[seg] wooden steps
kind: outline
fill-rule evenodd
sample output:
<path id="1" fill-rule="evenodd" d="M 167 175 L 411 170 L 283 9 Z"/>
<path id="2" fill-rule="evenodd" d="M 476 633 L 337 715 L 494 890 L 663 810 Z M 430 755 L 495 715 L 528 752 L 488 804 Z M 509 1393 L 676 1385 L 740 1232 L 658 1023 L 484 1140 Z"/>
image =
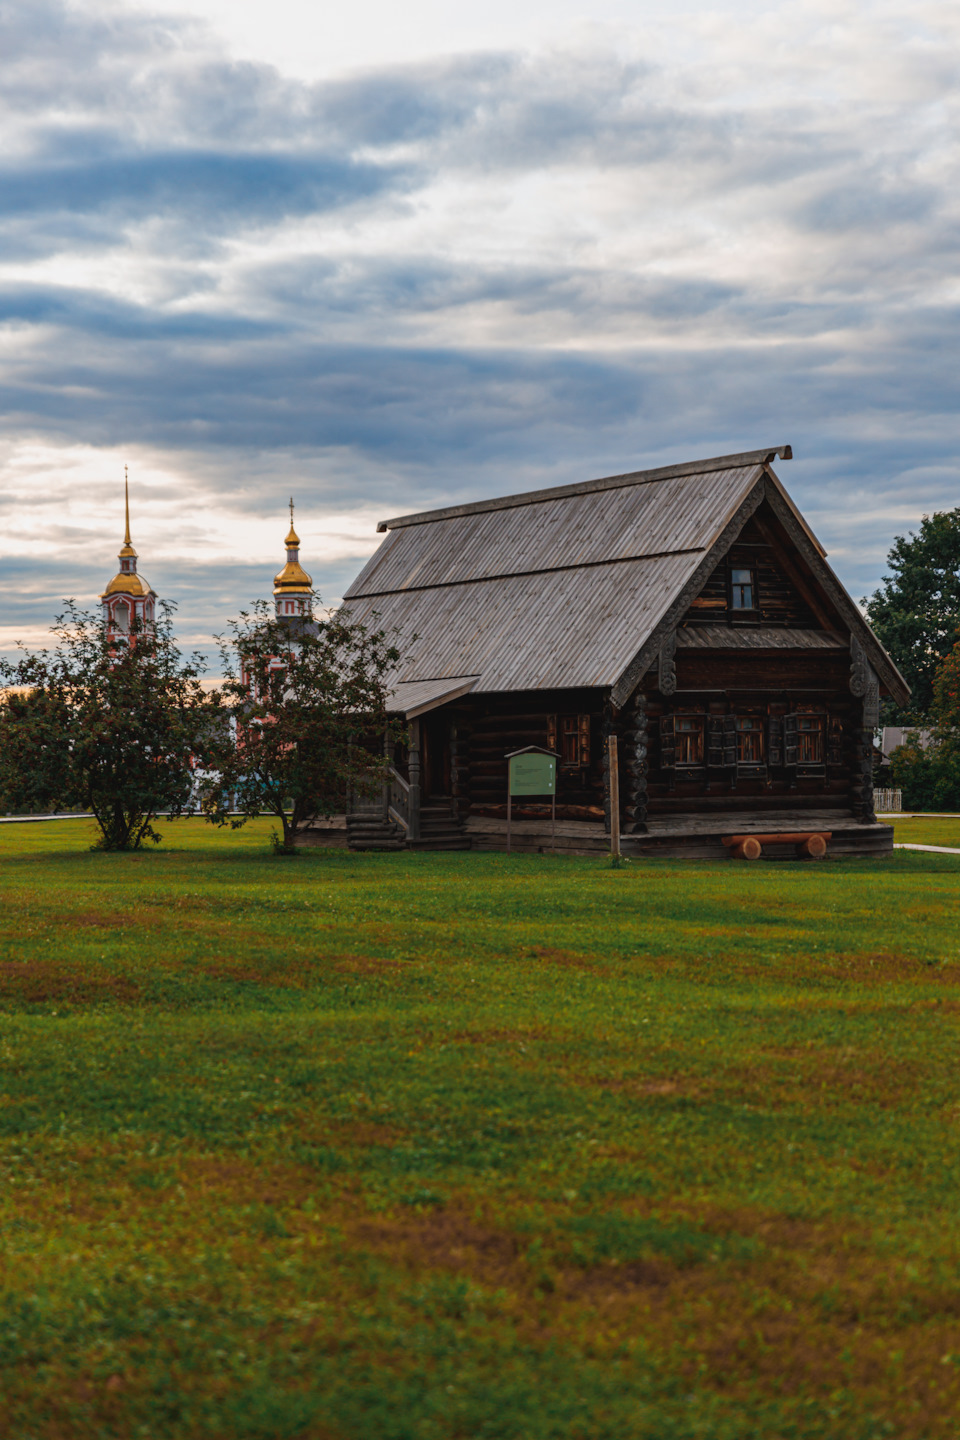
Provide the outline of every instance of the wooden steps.
<path id="1" fill-rule="evenodd" d="M 400 825 L 368 812 L 360 812 L 346 816 L 347 844 L 351 850 L 401 850 L 405 848 L 405 833 Z"/>
<path id="2" fill-rule="evenodd" d="M 472 848 L 471 839 L 465 832 L 461 822 L 454 816 L 450 802 L 435 802 L 422 805 L 420 812 L 420 839 L 416 841 L 406 840 L 406 848 L 416 850 L 468 850 Z"/>

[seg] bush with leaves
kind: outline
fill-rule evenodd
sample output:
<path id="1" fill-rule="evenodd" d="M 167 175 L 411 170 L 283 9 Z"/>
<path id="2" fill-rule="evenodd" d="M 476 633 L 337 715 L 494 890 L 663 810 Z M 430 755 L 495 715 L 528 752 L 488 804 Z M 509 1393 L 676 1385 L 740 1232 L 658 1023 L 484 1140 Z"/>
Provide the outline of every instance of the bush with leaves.
<path id="1" fill-rule="evenodd" d="M 0 662 L 0 681 L 9 688 L 0 707 L 0 803 L 4 808 L 28 812 L 76 808 L 92 811 L 99 828 L 99 849 L 132 850 L 161 838 L 152 823 L 161 812 L 176 817 L 191 808 L 197 768 L 209 764 L 218 744 L 222 713 L 217 693 L 206 695 L 200 682 L 202 662 L 198 655 L 185 663 L 172 635 L 171 606 L 164 604 L 154 627 L 134 631 L 129 644 L 109 640 L 103 620 L 68 603 L 52 629 L 57 642 L 52 649 L 23 654 L 17 661 Z"/>
<path id="2" fill-rule="evenodd" d="M 259 602 L 230 624 L 230 635 L 220 638 L 224 680 L 222 690 L 234 714 L 233 736 L 217 762 L 218 779 L 207 800 L 208 812 L 212 821 L 237 825 L 266 811 L 281 823 L 281 848 L 290 854 L 298 829 L 308 822 L 344 811 L 350 795 L 375 793 L 386 772 L 386 754 L 403 735 L 402 723 L 388 714 L 389 678 L 401 655 L 386 631 L 353 621 L 345 608 L 321 620 L 279 620 L 265 603 Z"/>
<path id="3" fill-rule="evenodd" d="M 894 750 L 889 763 L 894 786 L 902 789 L 904 805 L 910 809 L 936 811 L 960 811 L 960 643 L 955 643 L 936 671 L 932 685 L 931 719 L 934 725 L 922 744 L 919 732 L 909 733 L 905 744 Z"/>
<path id="4" fill-rule="evenodd" d="M 893 786 L 902 790 L 904 809 L 936 812 L 941 811 L 960 811 L 960 744 L 953 738 L 934 735 L 928 744 L 921 746 L 916 734 L 910 734 L 905 743 L 894 750 L 890 758 L 890 773 Z"/>

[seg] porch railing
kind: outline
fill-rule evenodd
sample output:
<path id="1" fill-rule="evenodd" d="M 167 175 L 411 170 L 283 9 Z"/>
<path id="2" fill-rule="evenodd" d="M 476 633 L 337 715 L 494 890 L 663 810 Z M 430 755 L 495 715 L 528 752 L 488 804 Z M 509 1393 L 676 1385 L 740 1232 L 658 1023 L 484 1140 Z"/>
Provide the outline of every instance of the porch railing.
<path id="1" fill-rule="evenodd" d="M 401 825 L 408 834 L 410 830 L 410 784 L 391 766 L 388 772 L 386 783 L 386 796 L 387 818 Z"/>

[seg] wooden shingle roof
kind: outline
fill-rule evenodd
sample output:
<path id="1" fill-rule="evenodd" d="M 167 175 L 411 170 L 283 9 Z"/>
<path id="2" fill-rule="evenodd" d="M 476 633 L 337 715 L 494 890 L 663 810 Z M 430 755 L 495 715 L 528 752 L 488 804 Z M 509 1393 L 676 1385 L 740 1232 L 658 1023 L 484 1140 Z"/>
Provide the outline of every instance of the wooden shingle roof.
<path id="1" fill-rule="evenodd" d="M 395 677 L 398 684 L 476 676 L 472 692 L 591 687 L 611 688 L 620 704 L 656 654 L 662 634 L 699 590 L 748 517 L 766 497 L 788 516 L 802 543 L 839 588 L 871 656 L 881 647 L 823 559 L 824 553 L 769 466 L 775 455 L 790 456 L 789 447 L 778 447 L 446 508 L 381 522 L 387 537 L 345 595 L 353 619 L 373 618 L 400 634 L 404 658 Z M 897 682 L 904 684 L 880 649 Z"/>

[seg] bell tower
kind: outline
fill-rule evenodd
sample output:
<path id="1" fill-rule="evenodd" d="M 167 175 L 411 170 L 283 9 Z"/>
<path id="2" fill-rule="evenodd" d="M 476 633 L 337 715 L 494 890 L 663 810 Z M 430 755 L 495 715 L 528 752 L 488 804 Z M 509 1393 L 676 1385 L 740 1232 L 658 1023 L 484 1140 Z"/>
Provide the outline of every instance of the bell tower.
<path id="1" fill-rule="evenodd" d="M 131 542 L 129 510 L 129 492 L 128 471 L 125 465 L 125 534 L 123 544 L 119 552 L 120 570 L 101 595 L 104 621 L 109 639 L 118 643 L 126 642 L 139 631 L 149 631 L 154 622 L 157 596 L 149 584 L 137 571 L 137 553 Z"/>
<path id="2" fill-rule="evenodd" d="M 274 586 L 275 614 L 278 620 L 310 619 L 312 612 L 312 578 L 299 563 L 300 540 L 295 530 L 293 521 L 294 503 L 292 497 L 289 502 L 290 514 L 290 528 L 285 540 L 287 563 L 275 577 Z"/>

